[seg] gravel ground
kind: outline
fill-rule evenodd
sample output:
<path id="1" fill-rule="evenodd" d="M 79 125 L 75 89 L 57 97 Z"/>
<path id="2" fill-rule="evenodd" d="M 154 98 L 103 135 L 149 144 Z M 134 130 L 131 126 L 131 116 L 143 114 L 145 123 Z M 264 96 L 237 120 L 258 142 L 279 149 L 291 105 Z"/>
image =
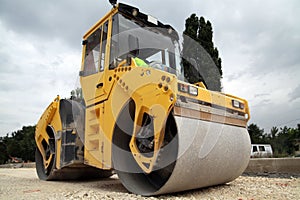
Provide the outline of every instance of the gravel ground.
<path id="1" fill-rule="evenodd" d="M 158 199 L 162 200 L 173 199 L 179 200 L 190 199 L 235 199 L 240 200 L 253 199 L 293 199 L 297 200 L 300 199 L 300 178 L 291 176 L 278 176 L 272 175 L 273 178 L 261 176 L 241 176 L 232 182 L 222 185 L 190 191 L 154 197 L 144 197 L 128 193 L 116 176 L 103 180 L 83 181 L 61 182 L 48 182 L 39 180 L 36 175 L 34 168 L 20 168 L 18 169 L 0 169 L 0 199 L 85 199 L 105 199 L 109 200 L 116 199 L 145 199 L 154 200 Z"/>

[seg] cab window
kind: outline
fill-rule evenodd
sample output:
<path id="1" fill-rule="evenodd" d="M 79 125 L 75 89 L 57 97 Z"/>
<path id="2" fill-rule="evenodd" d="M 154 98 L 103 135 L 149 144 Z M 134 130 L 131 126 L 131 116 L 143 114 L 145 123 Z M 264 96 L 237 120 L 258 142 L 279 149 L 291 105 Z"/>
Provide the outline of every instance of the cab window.
<path id="1" fill-rule="evenodd" d="M 84 75 L 88 75 L 93 74 L 98 72 L 99 61 L 100 49 L 100 44 L 101 28 L 99 28 L 92 34 L 88 37 L 86 47 L 85 53 L 84 70 Z"/>
<path id="2" fill-rule="evenodd" d="M 93 33 L 90 35 L 86 41 L 85 57 L 84 64 L 84 74 L 85 76 L 97 73 L 97 72 L 102 71 L 104 70 L 105 62 L 105 57 L 107 40 L 108 28 L 108 21 L 102 25 Z"/>

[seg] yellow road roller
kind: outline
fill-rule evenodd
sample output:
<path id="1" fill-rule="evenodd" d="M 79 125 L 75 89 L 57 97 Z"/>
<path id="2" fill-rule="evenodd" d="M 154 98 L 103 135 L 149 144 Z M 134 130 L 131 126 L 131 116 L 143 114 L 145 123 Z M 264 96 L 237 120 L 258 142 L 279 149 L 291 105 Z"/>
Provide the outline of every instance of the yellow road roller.
<path id="1" fill-rule="evenodd" d="M 192 84 L 185 81 L 181 60 L 179 40 L 178 34 L 170 25 L 164 24 L 154 17 L 141 12 L 138 8 L 118 3 L 83 36 L 82 62 L 79 74 L 83 98 L 61 99 L 58 95 L 44 112 L 37 125 L 35 134 L 36 148 L 36 170 L 39 178 L 43 180 L 65 180 L 85 178 L 107 178 L 116 173 L 124 186 L 130 192 L 146 196 L 177 192 L 226 183 L 231 181 L 241 175 L 249 163 L 251 145 L 249 135 L 246 128 L 250 115 L 247 100 L 231 95 L 209 90 L 203 82 Z"/>

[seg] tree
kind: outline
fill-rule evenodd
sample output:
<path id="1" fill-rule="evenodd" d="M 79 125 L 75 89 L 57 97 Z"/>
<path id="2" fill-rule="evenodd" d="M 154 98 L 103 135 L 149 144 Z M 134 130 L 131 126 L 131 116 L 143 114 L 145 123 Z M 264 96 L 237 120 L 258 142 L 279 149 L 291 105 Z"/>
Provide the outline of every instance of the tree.
<path id="1" fill-rule="evenodd" d="M 7 156 L 6 159 L 8 159 L 8 157 L 16 157 L 21 158 L 25 161 L 34 161 L 35 159 L 35 150 L 36 146 L 34 137 L 35 131 L 35 126 L 23 126 L 21 130 L 16 131 L 11 134 L 13 136 L 9 137 L 8 135 L 2 139 L 3 145 L 1 146 L 5 146 Z"/>
<path id="2" fill-rule="evenodd" d="M 257 125 L 252 123 L 248 127 L 248 131 L 251 139 L 251 143 L 254 144 L 258 144 L 265 143 L 267 142 L 263 139 L 265 138 L 264 135 L 264 130 L 259 128 Z"/>
<path id="3" fill-rule="evenodd" d="M 200 19 L 195 15 L 197 14 L 193 14 L 188 18 L 186 19 L 185 28 L 183 35 L 182 63 L 184 68 L 185 76 L 188 82 L 193 83 L 202 81 L 210 90 L 221 91 L 222 66 L 221 65 L 222 61 L 219 57 L 219 53 L 212 40 L 213 38 L 213 33 L 212 26 L 210 21 L 205 21 L 204 17 L 200 17 Z"/>
<path id="4" fill-rule="evenodd" d="M 257 125 L 256 125 L 251 124 L 248 128 L 249 133 L 251 138 L 251 142 L 253 140 L 260 143 L 267 143 L 271 144 L 274 153 L 274 157 L 283 157 L 296 155 L 295 154 L 296 151 L 299 151 L 300 133 L 300 126 L 298 123 L 297 128 L 290 128 L 286 126 L 282 127 L 283 128 L 272 127 L 270 131 L 270 134 L 261 133 L 262 130 L 259 129 Z"/>
<path id="5" fill-rule="evenodd" d="M 0 137 L 0 153 L 1 151 L 0 156 L 0 164 L 4 164 L 8 159 L 9 158 L 8 155 L 7 151 L 7 147 L 5 143 L 4 138 Z"/>
<path id="6" fill-rule="evenodd" d="M 275 138 L 276 137 L 278 132 L 278 128 L 276 127 L 272 127 L 271 130 L 271 138 Z"/>

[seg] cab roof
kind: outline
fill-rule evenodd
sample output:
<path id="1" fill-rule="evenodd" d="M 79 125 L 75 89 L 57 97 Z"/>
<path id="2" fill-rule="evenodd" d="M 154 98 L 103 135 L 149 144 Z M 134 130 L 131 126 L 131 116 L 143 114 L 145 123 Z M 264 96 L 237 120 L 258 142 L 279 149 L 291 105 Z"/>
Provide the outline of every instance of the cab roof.
<path id="1" fill-rule="evenodd" d="M 140 12 L 138 8 L 126 4 L 120 3 L 118 3 L 114 8 L 101 19 L 88 31 L 85 33 L 84 38 L 88 37 L 97 27 L 105 21 L 111 16 L 117 13 L 119 13 L 126 17 L 141 23 L 144 24 L 149 27 L 155 27 L 160 28 L 161 31 L 164 32 L 176 40 L 180 40 L 177 32 L 172 26 L 168 24 L 164 24 L 156 19 L 149 15 Z M 148 19 L 155 19 L 155 23 L 152 23 L 154 22 Z"/>

